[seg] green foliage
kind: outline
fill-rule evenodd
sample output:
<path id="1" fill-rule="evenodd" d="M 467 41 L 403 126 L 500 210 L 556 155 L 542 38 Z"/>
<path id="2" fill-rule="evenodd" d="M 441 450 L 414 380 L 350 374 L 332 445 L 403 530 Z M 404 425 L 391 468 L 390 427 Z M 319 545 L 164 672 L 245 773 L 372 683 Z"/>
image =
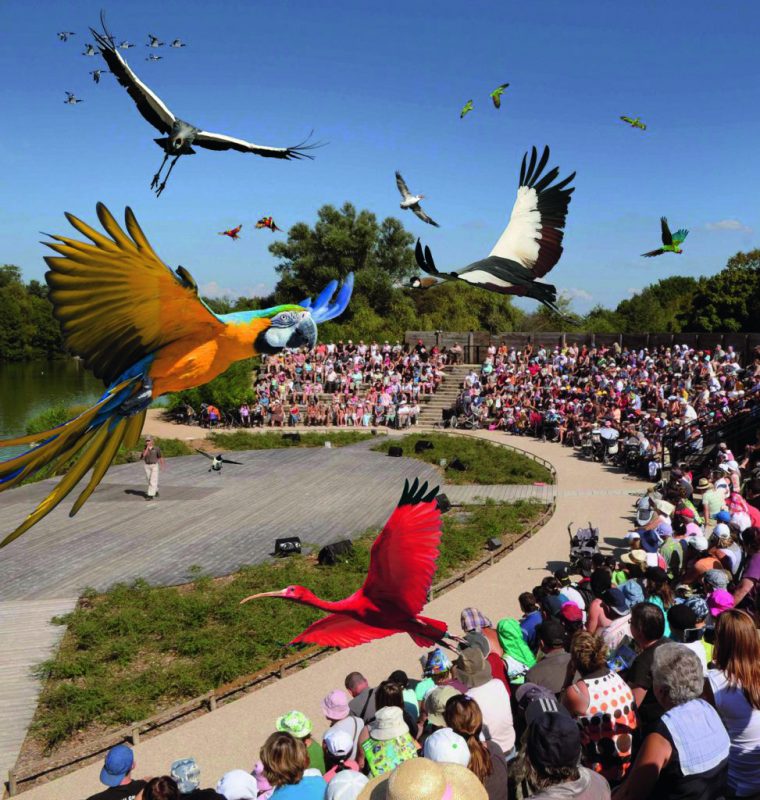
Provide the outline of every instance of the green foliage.
<path id="1" fill-rule="evenodd" d="M 47 431 L 59 426 L 82 413 L 87 409 L 87 406 L 69 406 L 59 403 L 37 414 L 29 419 L 26 425 L 26 435 L 36 434 Z"/>
<path id="2" fill-rule="evenodd" d="M 206 384 L 192 389 L 170 395 L 168 406 L 170 410 L 187 403 L 198 412 L 203 402 L 227 409 L 239 407 L 243 402 L 253 402 L 254 396 L 252 377 L 254 368 L 259 360 L 251 358 L 234 363 L 224 372 Z"/>
<path id="3" fill-rule="evenodd" d="M 693 328 L 683 328 L 680 316 L 686 310 L 690 308 L 698 282 L 692 277 L 672 276 L 650 285 L 618 305 L 615 313 L 622 323 L 621 332 L 627 333 L 650 332 L 679 332 Z"/>
<path id="4" fill-rule="evenodd" d="M 245 596 L 294 584 L 306 585 L 319 596 L 336 601 L 351 594 L 364 582 L 369 562 L 369 552 L 376 530 L 356 539 L 353 556 L 331 568 L 318 568 L 313 557 L 301 556 L 245 568 L 229 578 L 216 580 L 198 576 L 198 569 L 190 568 L 194 582 L 184 587 L 155 588 L 142 581 L 117 585 L 102 596 L 87 590 L 73 612 L 55 621 L 68 627 L 56 656 L 39 667 L 38 674 L 46 679 L 32 733 L 49 749 L 92 725 L 120 725 L 141 720 L 166 707 L 202 693 L 294 653 L 287 643 L 322 613 L 297 604 L 275 600 L 260 600 L 241 607 L 238 602 Z M 440 580 L 484 553 L 484 544 L 491 536 L 516 537 L 545 510 L 543 505 L 523 503 L 466 507 L 463 513 L 444 516 L 443 535 L 436 580 Z"/>
<path id="5" fill-rule="evenodd" d="M 62 355 L 65 349 L 59 323 L 53 317 L 51 304 L 48 299 L 47 287 L 34 279 L 27 284 L 23 283 L 20 269 L 12 265 L 2 265 L 0 269 L 0 360 L 17 361 L 38 358 L 50 358 Z"/>
<path id="6" fill-rule="evenodd" d="M 373 450 L 387 453 L 390 446 L 400 446 L 405 456 L 418 459 L 436 465 L 444 458 L 450 464 L 456 457 L 469 468 L 463 472 L 445 469 L 445 481 L 455 484 L 506 484 L 510 485 L 529 484 L 537 482 L 552 483 L 552 476 L 548 469 L 524 455 L 477 438 L 442 434 L 410 434 L 399 440 L 395 438 L 379 443 Z M 432 442 L 435 447 L 415 454 L 415 443 L 422 439 Z"/>
<path id="7" fill-rule="evenodd" d="M 217 448 L 222 451 L 277 449 L 291 447 L 322 447 L 327 440 L 334 448 L 357 443 L 370 437 L 371 433 L 354 430 L 336 430 L 328 433 L 300 432 L 300 441 L 283 438 L 282 433 L 274 432 L 267 432 L 255 433 L 243 431 L 238 431 L 230 433 L 211 431 L 209 437 Z"/>

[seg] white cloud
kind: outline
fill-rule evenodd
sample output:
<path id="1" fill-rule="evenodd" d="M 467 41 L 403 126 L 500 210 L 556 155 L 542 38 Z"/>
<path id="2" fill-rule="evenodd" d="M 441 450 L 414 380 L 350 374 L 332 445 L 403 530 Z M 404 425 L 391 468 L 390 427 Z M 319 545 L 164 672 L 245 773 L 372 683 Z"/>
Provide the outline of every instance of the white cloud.
<path id="1" fill-rule="evenodd" d="M 271 293 L 272 287 L 262 283 L 251 286 L 237 287 L 222 287 L 215 281 L 211 281 L 200 285 L 199 292 L 201 296 L 217 298 L 229 298 L 234 299 L 238 297 L 258 297 L 265 296 Z"/>
<path id="2" fill-rule="evenodd" d="M 709 223 L 705 226 L 708 231 L 725 231 L 747 233 L 752 233 L 752 228 L 743 224 L 740 220 L 734 219 L 726 219 Z"/>
<path id="3" fill-rule="evenodd" d="M 560 294 L 568 299 L 572 300 L 575 299 L 587 301 L 591 301 L 594 297 L 589 292 L 583 289 L 574 287 L 564 288 L 560 290 Z"/>

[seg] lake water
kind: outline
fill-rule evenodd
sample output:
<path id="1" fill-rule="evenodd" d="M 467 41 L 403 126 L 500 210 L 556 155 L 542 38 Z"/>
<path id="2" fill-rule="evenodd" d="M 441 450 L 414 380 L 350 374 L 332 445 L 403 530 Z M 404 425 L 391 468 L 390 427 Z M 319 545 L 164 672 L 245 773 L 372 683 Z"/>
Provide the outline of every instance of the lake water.
<path id="1" fill-rule="evenodd" d="M 12 363 L 0 363 L 0 438 L 23 434 L 28 419 L 49 407 L 62 403 L 67 405 L 88 404 L 97 399 L 104 390 L 103 383 L 86 370 L 82 362 L 76 359 L 62 359 L 53 361 L 39 361 Z M 0 453 L 0 457 L 7 454 Z"/>

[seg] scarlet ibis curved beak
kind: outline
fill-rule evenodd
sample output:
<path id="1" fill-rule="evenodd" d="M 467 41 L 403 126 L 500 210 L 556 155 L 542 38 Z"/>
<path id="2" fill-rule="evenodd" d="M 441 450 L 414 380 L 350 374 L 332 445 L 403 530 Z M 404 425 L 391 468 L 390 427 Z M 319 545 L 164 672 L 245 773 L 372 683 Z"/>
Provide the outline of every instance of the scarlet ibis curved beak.
<path id="1" fill-rule="evenodd" d="M 260 593 L 249 596 L 241 600 L 239 604 L 244 604 L 251 600 L 264 597 L 284 597 L 284 590 L 270 592 Z"/>

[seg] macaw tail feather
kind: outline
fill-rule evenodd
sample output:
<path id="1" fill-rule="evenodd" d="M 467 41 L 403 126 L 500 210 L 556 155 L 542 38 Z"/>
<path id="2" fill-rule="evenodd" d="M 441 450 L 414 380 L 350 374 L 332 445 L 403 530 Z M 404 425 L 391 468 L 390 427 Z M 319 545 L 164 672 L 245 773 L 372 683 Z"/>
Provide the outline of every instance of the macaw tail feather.
<path id="1" fill-rule="evenodd" d="M 17 528 L 0 542 L 0 549 L 12 542 L 54 509 L 74 488 L 92 467 L 93 472 L 87 485 L 75 502 L 69 516 L 75 515 L 103 478 L 121 444 L 132 447 L 137 443 L 147 411 L 143 409 L 129 416 L 120 411 L 122 405 L 141 383 L 139 376 L 121 382 L 108 390 L 97 403 L 78 416 L 53 429 L 0 442 L 0 447 L 38 443 L 18 456 L 0 462 L 0 491 L 15 486 L 45 468 L 50 468 L 52 473 L 74 459 L 65 475 L 39 505 Z"/>

